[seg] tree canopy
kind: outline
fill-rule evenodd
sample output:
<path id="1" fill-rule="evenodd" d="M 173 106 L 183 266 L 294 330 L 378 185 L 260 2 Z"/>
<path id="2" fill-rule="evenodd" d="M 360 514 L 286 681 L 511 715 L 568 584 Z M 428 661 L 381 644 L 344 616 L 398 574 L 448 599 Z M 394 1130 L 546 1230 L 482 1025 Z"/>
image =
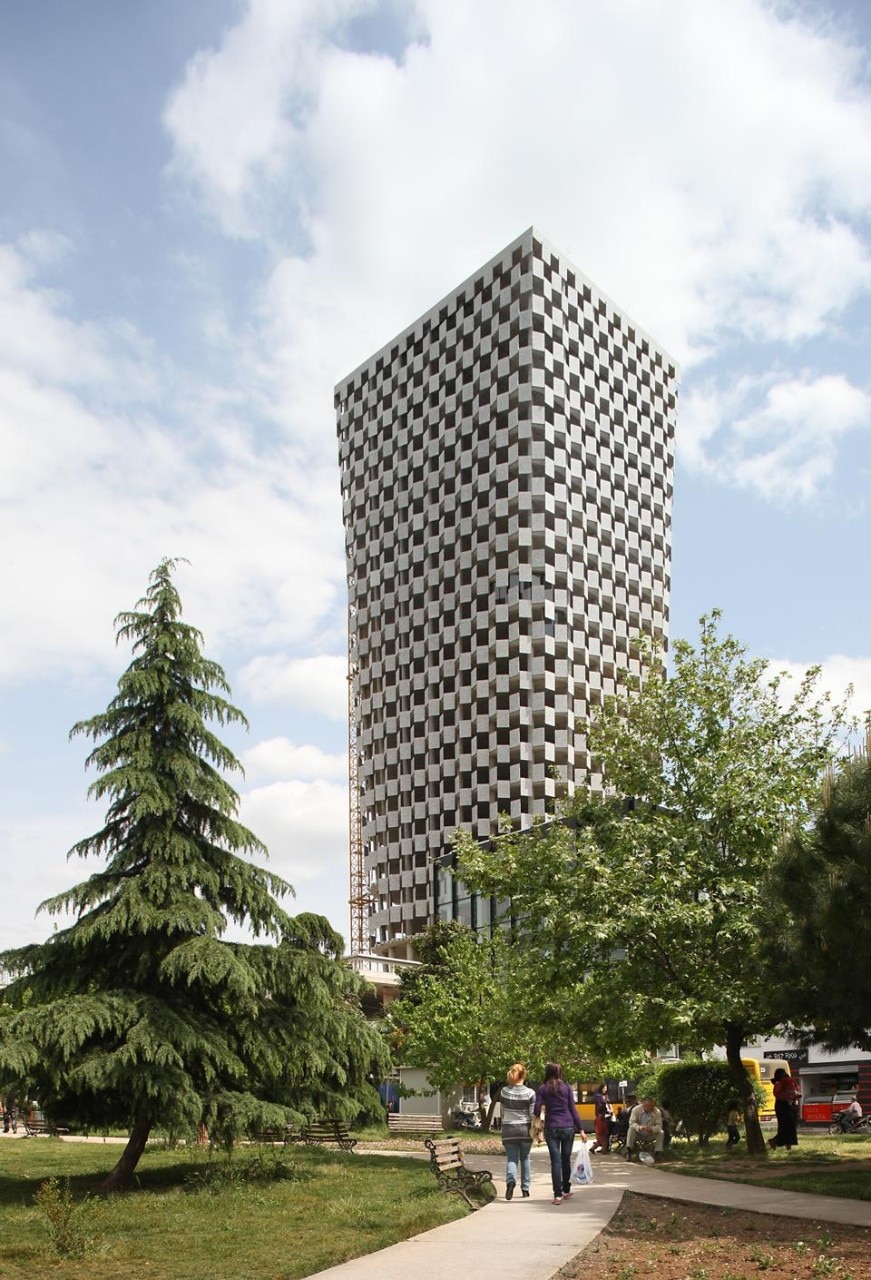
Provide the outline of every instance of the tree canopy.
<path id="1" fill-rule="evenodd" d="M 469 929 L 436 922 L 415 944 L 423 966 L 404 975 L 402 995 L 390 1005 L 385 1024 L 396 1058 L 405 1065 L 425 1068 L 435 1088 L 449 1090 L 459 1083 L 475 1085 L 484 1124 L 489 1123 L 484 1104 L 490 1082 L 503 1079 L 514 1048 L 507 1020 L 508 1004 L 504 987 L 504 945 L 499 935 L 492 940 L 480 939 Z"/>
<path id="2" fill-rule="evenodd" d="M 359 982 L 339 962 L 343 942 L 324 918 L 306 913 L 292 919 L 278 903 L 291 886 L 244 856 L 266 852 L 258 838 L 237 820 L 238 797 L 225 776 L 241 767 L 208 724 L 246 723 L 243 714 L 222 696 L 230 691 L 221 667 L 203 656 L 201 633 L 181 620 L 181 602 L 172 580 L 175 562 L 165 559 L 153 572 L 145 597 L 116 620 L 118 640 L 132 644 L 133 657 L 107 710 L 73 727 L 95 743 L 87 762 L 99 772 L 89 793 L 109 803 L 103 827 L 74 846 L 68 856 L 104 858 L 104 867 L 39 908 L 53 915 L 72 912 L 75 921 L 41 942 L 0 955 L 0 964 L 16 977 L 2 996 L 10 1015 L 0 1019 L 0 1075 L 23 1082 L 49 1112 L 87 1124 L 129 1126 L 130 1140 L 107 1185 L 127 1184 L 153 1127 L 186 1132 L 206 1123 L 215 1137 L 231 1140 L 249 1129 L 300 1121 L 328 1110 L 349 1120 L 364 1110 L 378 1112 L 378 1095 L 367 1079 L 374 1063 L 384 1058 L 380 1038 L 359 1012 Z M 248 926 L 258 942 L 229 942 L 222 937 L 229 923 Z"/>
<path id="3" fill-rule="evenodd" d="M 482 1123 L 489 1126 L 499 1091 L 491 1089 L 489 1109 L 485 1107 L 487 1087 L 504 1082 L 509 1065 L 523 1061 L 530 1080 L 542 1079 L 546 1061 L 560 1060 L 567 1076 L 582 1080 L 625 1070 L 588 1053 L 585 1040 L 577 1038 L 574 1020 L 554 1015 L 554 1008 L 535 982 L 524 951 L 506 931 L 498 930 L 486 938 L 459 923 L 436 921 L 414 943 L 422 966 L 404 973 L 401 997 L 391 1005 L 384 1023 L 396 1059 L 405 1065 L 425 1068 L 434 1087 L 449 1090 L 458 1083 L 477 1086 Z"/>
<path id="4" fill-rule="evenodd" d="M 764 882 L 782 832 L 805 817 L 844 720 L 843 711 L 814 693 L 818 673 L 811 670 L 790 698 L 782 680 L 731 637 L 719 635 L 717 613 L 701 619 L 699 647 L 678 641 L 669 674 L 657 646 L 643 641 L 641 675 L 621 674 L 622 693 L 610 699 L 587 733 L 605 781 L 605 793 L 578 792 L 564 803 L 555 821 L 520 836 L 507 830 L 487 848 L 461 836 L 458 846 L 458 876 L 475 890 L 511 900 L 521 945 L 529 952 L 535 987 L 559 1014 L 576 1018 L 579 1035 L 601 1056 L 676 1043 L 696 1049 L 723 1044 L 745 1103 L 749 1149 L 763 1150 L 752 1088 L 740 1062 L 741 1044 L 776 1027 L 771 971 L 764 963 L 760 939 L 773 927 L 771 900 L 764 894 Z"/>
<path id="5" fill-rule="evenodd" d="M 871 993 L 867 977 L 871 966 L 871 761 L 868 741 L 862 751 L 839 761 L 824 779 L 813 824 L 794 827 L 786 838 L 772 872 L 772 896 L 787 903 L 787 914 L 779 919 L 780 929 L 770 936 L 770 959 L 780 975 L 784 1019 L 792 1022 L 796 1038 L 819 1041 L 834 1051 L 854 1046 L 871 1051 Z"/>

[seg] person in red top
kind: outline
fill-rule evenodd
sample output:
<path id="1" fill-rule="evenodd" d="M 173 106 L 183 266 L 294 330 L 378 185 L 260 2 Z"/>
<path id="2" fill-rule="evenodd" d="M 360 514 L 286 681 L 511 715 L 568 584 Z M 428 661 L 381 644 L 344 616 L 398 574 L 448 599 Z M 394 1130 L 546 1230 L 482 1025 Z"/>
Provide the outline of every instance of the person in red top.
<path id="1" fill-rule="evenodd" d="M 614 1121 L 613 1107 L 608 1094 L 608 1084 L 602 1081 L 594 1095 L 595 1123 L 597 1146 L 592 1149 L 603 1153 L 608 1153 L 610 1148 L 610 1137 Z"/>
<path id="2" fill-rule="evenodd" d="M 783 1068 L 776 1068 L 773 1079 L 773 1090 L 775 1101 L 775 1113 L 777 1120 L 777 1135 L 769 1140 L 770 1148 L 786 1147 L 787 1151 L 798 1144 L 797 1129 L 797 1119 L 798 1103 L 801 1097 L 800 1084 Z"/>

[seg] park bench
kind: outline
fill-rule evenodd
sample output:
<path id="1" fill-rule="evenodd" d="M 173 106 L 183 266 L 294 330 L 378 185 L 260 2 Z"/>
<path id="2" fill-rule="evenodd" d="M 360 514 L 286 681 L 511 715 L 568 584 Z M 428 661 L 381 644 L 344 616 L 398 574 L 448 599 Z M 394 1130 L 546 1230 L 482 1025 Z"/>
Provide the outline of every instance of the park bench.
<path id="1" fill-rule="evenodd" d="M 357 1140 L 351 1137 L 346 1127 L 335 1117 L 310 1122 L 301 1129 L 298 1134 L 285 1140 L 302 1142 L 308 1145 L 337 1144 L 341 1150 L 353 1151 Z"/>
<path id="2" fill-rule="evenodd" d="M 22 1115 L 21 1119 L 27 1137 L 42 1136 L 60 1137 L 71 1132 L 68 1128 L 57 1125 L 51 1121 L 40 1111 L 36 1111 L 28 1118 Z"/>
<path id="3" fill-rule="evenodd" d="M 261 1130 L 256 1134 L 256 1140 L 266 1143 L 282 1143 L 286 1145 L 287 1143 L 295 1140 L 299 1140 L 299 1135 L 298 1131 L 289 1126 L 282 1128 L 269 1128 Z"/>
<path id="4" fill-rule="evenodd" d="M 442 1132 L 444 1127 L 441 1115 L 422 1115 L 394 1113 L 388 1113 L 388 1128 L 391 1133 L 409 1133 Z"/>
<path id="5" fill-rule="evenodd" d="M 459 1140 L 455 1138 L 426 1139 L 424 1143 L 430 1153 L 430 1168 L 442 1190 L 460 1195 L 472 1209 L 476 1208 L 468 1194 L 470 1190 L 484 1189 L 489 1183 L 495 1194 L 492 1173 L 485 1170 L 473 1171 L 465 1165 Z"/>
<path id="6" fill-rule="evenodd" d="M 323 1120 L 310 1122 L 299 1129 L 288 1126 L 281 1128 L 269 1128 L 261 1130 L 255 1135 L 258 1141 L 269 1143 L 304 1143 L 310 1145 L 318 1145 L 334 1143 L 344 1150 L 354 1150 L 357 1140 L 351 1137 L 344 1125 L 336 1119 L 330 1118 Z"/>

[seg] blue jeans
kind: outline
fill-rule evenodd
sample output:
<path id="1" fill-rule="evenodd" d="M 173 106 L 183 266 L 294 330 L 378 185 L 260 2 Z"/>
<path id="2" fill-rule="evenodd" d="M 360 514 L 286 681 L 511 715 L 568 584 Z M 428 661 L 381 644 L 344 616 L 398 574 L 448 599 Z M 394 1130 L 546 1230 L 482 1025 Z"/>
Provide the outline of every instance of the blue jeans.
<path id="1" fill-rule="evenodd" d="M 517 1166 L 520 1165 L 520 1182 L 522 1191 L 529 1191 L 531 1178 L 531 1165 L 530 1154 L 532 1144 L 531 1140 L 518 1139 L 513 1140 L 502 1138 L 506 1157 L 506 1184 L 517 1183 Z"/>
<path id="2" fill-rule="evenodd" d="M 574 1128 L 545 1128 L 545 1138 L 550 1156 L 553 1191 L 554 1197 L 560 1197 L 571 1190 L 571 1155 L 575 1132 Z"/>

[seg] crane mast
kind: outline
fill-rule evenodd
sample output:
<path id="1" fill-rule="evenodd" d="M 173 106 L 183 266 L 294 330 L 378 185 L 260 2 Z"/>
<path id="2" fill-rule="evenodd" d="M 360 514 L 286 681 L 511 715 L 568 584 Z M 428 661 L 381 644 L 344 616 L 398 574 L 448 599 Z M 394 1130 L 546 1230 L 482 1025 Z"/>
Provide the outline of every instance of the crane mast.
<path id="1" fill-rule="evenodd" d="M 357 681 L 358 669 L 356 646 L 356 631 L 353 623 L 356 610 L 353 605 L 349 611 L 348 648 L 348 731 L 350 875 L 349 895 L 350 917 L 350 951 L 352 955 L 363 954 L 366 911 L 370 901 L 365 880 L 365 874 L 360 796 L 358 725 L 359 701 Z"/>

